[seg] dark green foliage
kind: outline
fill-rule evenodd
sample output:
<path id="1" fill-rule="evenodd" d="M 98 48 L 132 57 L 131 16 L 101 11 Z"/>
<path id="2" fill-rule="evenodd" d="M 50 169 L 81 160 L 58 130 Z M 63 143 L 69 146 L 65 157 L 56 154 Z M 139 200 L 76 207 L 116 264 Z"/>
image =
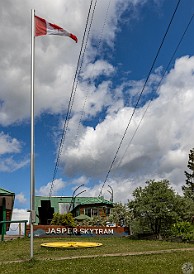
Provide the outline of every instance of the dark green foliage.
<path id="1" fill-rule="evenodd" d="M 66 213 L 62 214 L 58 213 L 54 213 L 53 216 L 53 218 L 51 222 L 51 225 L 61 225 L 74 227 L 75 226 L 75 222 L 72 214 L 70 213 L 64 214 Z"/>
<path id="2" fill-rule="evenodd" d="M 186 181 L 186 185 L 183 186 L 182 189 L 185 197 L 191 198 L 194 202 L 194 147 L 191 151 L 190 149 L 188 164 L 187 166 L 190 171 L 191 172 L 185 171 Z"/>
<path id="3" fill-rule="evenodd" d="M 171 230 L 172 236 L 176 237 L 180 237 L 183 241 L 187 241 L 194 240 L 194 228 L 193 224 L 190 223 L 192 222 L 181 221 L 183 222 L 179 222 L 174 224 L 173 225 Z"/>
<path id="4" fill-rule="evenodd" d="M 89 222 L 89 225 L 96 226 L 94 225 L 101 226 L 105 226 L 106 224 L 106 219 L 102 218 L 104 217 L 99 216 L 95 216 L 91 218 Z"/>
<path id="5" fill-rule="evenodd" d="M 109 221 L 118 225 L 130 226 L 131 216 L 131 212 L 129 210 L 127 205 L 120 203 L 115 203 L 112 210 L 111 215 L 109 217 L 108 221 Z"/>
<path id="6" fill-rule="evenodd" d="M 146 183 L 146 188 L 138 187 L 133 193 L 134 200 L 129 202 L 128 205 L 130 210 L 134 216 L 134 221 L 138 221 L 143 233 L 146 229 L 146 232 L 150 231 L 151 232 L 158 236 L 163 235 L 169 230 L 172 224 L 178 221 L 183 219 L 185 215 L 185 200 L 175 193 L 173 189 L 170 186 L 168 180 L 157 181 L 151 180 Z"/>

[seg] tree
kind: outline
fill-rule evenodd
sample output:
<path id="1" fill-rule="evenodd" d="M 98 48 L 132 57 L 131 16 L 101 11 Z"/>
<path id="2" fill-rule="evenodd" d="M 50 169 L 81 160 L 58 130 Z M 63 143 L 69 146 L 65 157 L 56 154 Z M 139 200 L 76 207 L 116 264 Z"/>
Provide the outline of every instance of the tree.
<path id="1" fill-rule="evenodd" d="M 179 222 L 173 225 L 171 231 L 172 236 L 176 237 L 180 237 L 183 241 L 189 241 L 194 239 L 194 228 L 193 224 L 190 223 L 192 222 L 188 222 L 182 221 L 183 222 Z"/>
<path id="2" fill-rule="evenodd" d="M 130 225 L 131 217 L 131 212 L 129 210 L 127 205 L 120 203 L 115 203 L 112 210 L 112 214 L 110 215 L 108 220 L 119 225 L 129 226 Z"/>
<path id="3" fill-rule="evenodd" d="M 180 208 L 184 208 L 181 206 L 184 202 L 179 195 L 175 194 L 174 190 L 170 186 L 168 180 L 157 181 L 151 180 L 146 183 L 145 188 L 139 187 L 133 192 L 134 201 L 129 201 L 128 206 L 130 210 L 133 214 L 136 221 L 138 221 L 142 228 L 142 231 L 146 229 L 146 228 L 153 233 L 159 237 L 163 233 L 174 223 L 179 220 L 181 220 L 184 215 L 184 212 L 180 212 Z"/>
<path id="4" fill-rule="evenodd" d="M 75 225 L 75 223 L 72 213 L 69 213 L 65 214 L 67 213 L 62 214 L 58 213 L 54 213 L 53 216 L 53 218 L 51 222 L 51 225 L 61 225 L 74 227 Z"/>
<path id="5" fill-rule="evenodd" d="M 95 216 L 91 218 L 89 222 L 91 224 L 89 225 L 96 226 L 96 225 L 99 226 L 105 226 L 106 224 L 106 219 L 102 218 L 104 217 L 99 216 Z"/>
<path id="6" fill-rule="evenodd" d="M 191 198 L 194 202 L 194 147 L 191 151 L 190 149 L 188 164 L 187 166 L 188 168 L 191 172 L 185 171 L 186 181 L 186 185 L 183 186 L 182 189 L 185 197 Z"/>

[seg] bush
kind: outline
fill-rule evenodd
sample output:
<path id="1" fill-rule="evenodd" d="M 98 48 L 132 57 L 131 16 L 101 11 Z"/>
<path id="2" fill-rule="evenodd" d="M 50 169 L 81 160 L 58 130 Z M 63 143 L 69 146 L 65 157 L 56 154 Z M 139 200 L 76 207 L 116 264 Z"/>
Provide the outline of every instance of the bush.
<path id="1" fill-rule="evenodd" d="M 189 222 L 183 221 L 181 222 L 180 222 L 173 224 L 171 231 L 171 235 L 174 237 L 178 237 L 182 239 L 184 241 L 189 241 L 194 240 L 194 226 Z"/>
<path id="2" fill-rule="evenodd" d="M 66 215 L 66 213 L 62 214 L 58 213 L 54 213 L 53 216 L 53 218 L 51 222 L 51 225 L 58 225 L 69 226 L 73 227 L 75 226 L 75 222 L 72 214 L 71 213 L 67 213 Z"/>

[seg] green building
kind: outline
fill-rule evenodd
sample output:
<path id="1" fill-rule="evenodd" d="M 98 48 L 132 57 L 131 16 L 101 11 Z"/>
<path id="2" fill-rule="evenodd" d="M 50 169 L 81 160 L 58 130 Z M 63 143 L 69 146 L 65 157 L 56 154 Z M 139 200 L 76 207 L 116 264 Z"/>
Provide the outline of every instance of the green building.
<path id="1" fill-rule="evenodd" d="M 9 191 L 4 189 L 0 188 L 0 221 L 11 221 L 12 214 L 13 210 L 13 208 L 15 197 L 15 193 Z M 0 223 L 0 234 L 5 234 L 5 231 L 2 231 L 3 227 L 3 225 L 4 224 Z M 10 224 L 8 222 L 5 227 L 5 230 L 8 231 L 9 229 Z"/>
<path id="2" fill-rule="evenodd" d="M 109 216 L 113 207 L 113 202 L 106 200 L 103 196 L 99 197 L 74 197 L 54 196 L 50 197 L 44 196 L 35 196 L 35 204 L 36 220 L 36 224 L 40 224 L 45 225 L 50 224 L 54 213 L 58 213 L 62 214 L 70 212 L 76 217 L 82 214 L 86 215 L 90 217 L 99 216 L 105 218 Z"/>

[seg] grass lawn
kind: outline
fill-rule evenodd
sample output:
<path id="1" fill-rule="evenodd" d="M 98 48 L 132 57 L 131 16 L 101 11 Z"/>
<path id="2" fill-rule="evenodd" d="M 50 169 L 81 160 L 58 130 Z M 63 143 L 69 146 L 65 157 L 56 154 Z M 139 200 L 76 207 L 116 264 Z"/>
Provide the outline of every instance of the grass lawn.
<path id="1" fill-rule="evenodd" d="M 184 243 L 174 243 L 162 241 L 140 241 L 130 240 L 127 238 L 99 238 L 95 237 L 87 238 L 71 238 L 56 239 L 50 238 L 38 238 L 34 239 L 34 259 L 29 261 L 17 263 L 8 263 L 6 262 L 21 260 L 28 260 L 30 257 L 30 239 L 20 239 L 4 242 L 0 242 L 0 273 L 39 273 L 50 273 L 103 273 L 113 273 L 154 274 L 175 274 L 182 273 L 181 266 L 186 262 L 191 262 L 194 266 L 194 251 L 177 251 L 172 253 L 160 254 L 125 256 L 82 258 L 58 260 L 58 259 L 62 258 L 78 256 L 85 256 L 109 254 L 117 254 L 133 252 L 138 252 L 158 250 L 163 250 L 181 248 L 189 248 L 194 247 L 194 244 Z M 95 248 L 73 249 L 54 249 L 44 248 L 39 245 L 42 243 L 51 242 L 54 241 L 93 241 L 102 243 L 103 246 Z"/>

